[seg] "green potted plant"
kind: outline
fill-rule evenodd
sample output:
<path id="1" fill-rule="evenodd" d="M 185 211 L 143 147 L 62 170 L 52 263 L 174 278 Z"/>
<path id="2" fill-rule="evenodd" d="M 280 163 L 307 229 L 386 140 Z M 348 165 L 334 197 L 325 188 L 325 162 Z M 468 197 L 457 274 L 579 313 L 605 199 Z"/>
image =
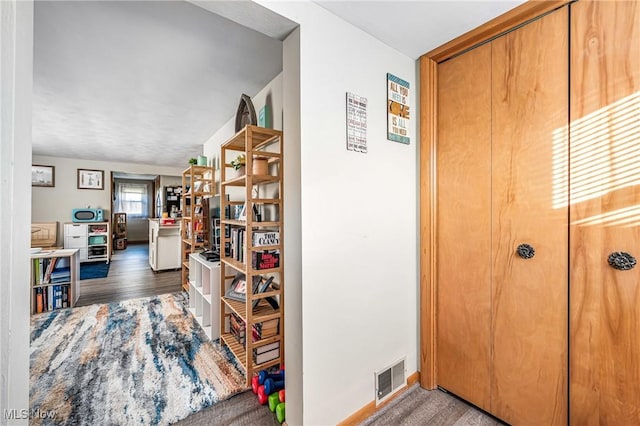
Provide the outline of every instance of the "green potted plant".
<path id="1" fill-rule="evenodd" d="M 190 158 L 188 162 L 191 165 L 196 165 L 197 163 L 197 158 Z"/>
<path id="2" fill-rule="evenodd" d="M 236 177 L 241 176 L 244 174 L 244 169 L 246 162 L 246 158 L 244 154 L 239 154 L 235 159 L 231 161 L 231 165 L 236 172 Z"/>

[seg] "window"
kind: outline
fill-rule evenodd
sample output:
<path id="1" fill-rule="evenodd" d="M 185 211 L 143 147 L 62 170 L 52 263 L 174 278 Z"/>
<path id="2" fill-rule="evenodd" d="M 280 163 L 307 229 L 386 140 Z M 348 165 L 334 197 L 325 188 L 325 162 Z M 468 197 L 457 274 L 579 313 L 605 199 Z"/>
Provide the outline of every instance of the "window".
<path id="1" fill-rule="evenodd" d="M 143 183 L 118 183 L 116 186 L 116 202 L 117 212 L 122 213 L 127 213 L 127 216 L 133 218 L 149 218 L 148 185 Z"/>

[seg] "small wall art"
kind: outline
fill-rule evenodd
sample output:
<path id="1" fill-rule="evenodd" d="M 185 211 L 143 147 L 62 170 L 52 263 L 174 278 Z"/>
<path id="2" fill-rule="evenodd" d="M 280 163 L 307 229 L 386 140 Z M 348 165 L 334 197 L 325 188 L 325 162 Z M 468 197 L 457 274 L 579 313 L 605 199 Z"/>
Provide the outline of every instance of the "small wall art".
<path id="1" fill-rule="evenodd" d="M 387 113 L 388 123 L 387 139 L 406 144 L 410 143 L 409 129 L 410 117 L 410 83 L 387 72 Z"/>
<path id="2" fill-rule="evenodd" d="M 367 153 L 367 98 L 362 97 L 348 92 L 346 94 L 346 108 L 347 150 L 349 150 L 363 153 Z"/>
<path id="3" fill-rule="evenodd" d="M 81 189 L 104 190 L 104 170 L 99 170 L 77 169 L 77 188 Z"/>
<path id="4" fill-rule="evenodd" d="M 32 186 L 49 187 L 55 187 L 55 166 L 37 165 L 32 165 Z"/>

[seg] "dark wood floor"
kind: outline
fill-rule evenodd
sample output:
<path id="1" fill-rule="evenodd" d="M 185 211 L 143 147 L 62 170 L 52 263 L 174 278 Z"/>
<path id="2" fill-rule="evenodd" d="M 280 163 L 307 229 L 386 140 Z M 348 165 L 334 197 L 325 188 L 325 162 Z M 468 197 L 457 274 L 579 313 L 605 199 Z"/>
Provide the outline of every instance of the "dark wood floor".
<path id="1" fill-rule="evenodd" d="M 173 271 L 163 271 L 155 273 L 151 269 L 148 262 L 148 246 L 145 242 L 138 244 L 129 244 L 125 250 L 117 250 L 112 258 L 109 272 L 107 277 L 80 281 L 80 296 L 76 306 L 83 306 L 98 303 L 106 303 L 181 291 L 181 274 L 179 270 Z"/>

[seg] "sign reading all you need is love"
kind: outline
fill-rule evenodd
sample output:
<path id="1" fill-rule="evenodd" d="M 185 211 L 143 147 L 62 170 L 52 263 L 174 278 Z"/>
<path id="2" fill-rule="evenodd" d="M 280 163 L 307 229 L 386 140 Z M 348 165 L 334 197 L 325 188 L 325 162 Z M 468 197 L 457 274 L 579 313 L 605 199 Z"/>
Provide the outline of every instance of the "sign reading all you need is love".
<path id="1" fill-rule="evenodd" d="M 409 105 L 410 99 L 410 83 L 387 72 L 387 108 L 388 124 L 387 139 L 393 141 L 400 142 L 406 144 L 410 144 L 410 138 L 408 130 L 410 119 L 410 109 Z"/>

